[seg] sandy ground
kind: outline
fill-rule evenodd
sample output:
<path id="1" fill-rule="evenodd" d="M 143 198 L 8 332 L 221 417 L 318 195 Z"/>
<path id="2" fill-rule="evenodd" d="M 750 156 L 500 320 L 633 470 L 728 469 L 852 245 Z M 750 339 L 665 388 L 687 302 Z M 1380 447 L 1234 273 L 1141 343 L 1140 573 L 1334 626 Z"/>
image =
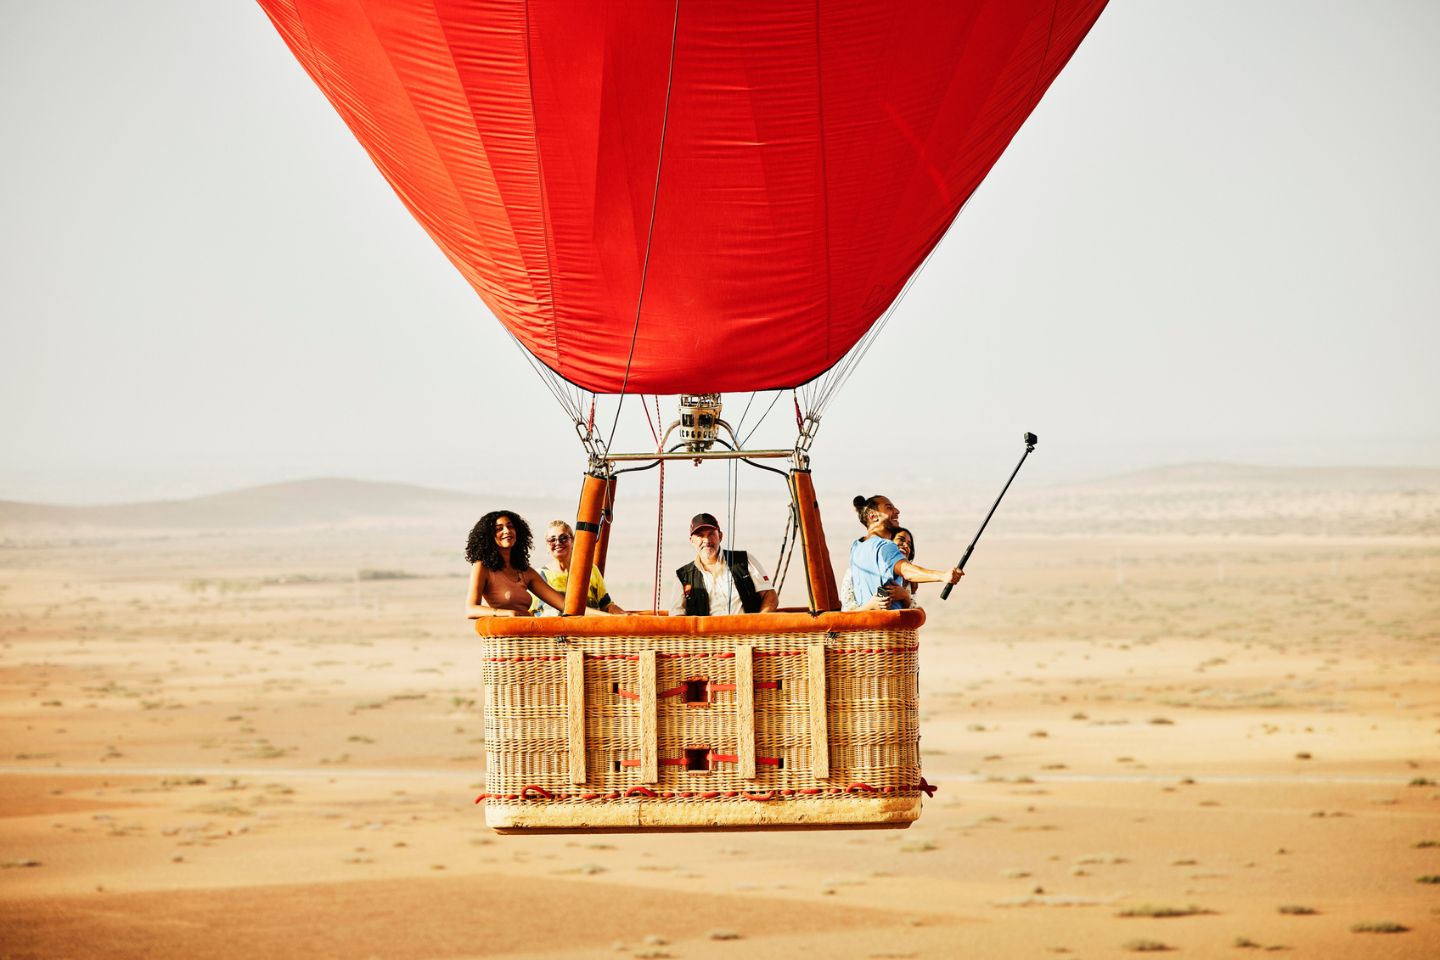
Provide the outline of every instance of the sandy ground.
<path id="1" fill-rule="evenodd" d="M 910 830 L 514 837 L 491 834 L 473 800 L 484 774 L 477 643 L 459 613 L 464 581 L 456 531 L 428 526 L 11 541 L 0 561 L 0 957 L 794 957 L 1123 957 L 1164 949 L 1183 956 L 1437 957 L 1440 945 L 1440 537 L 1404 534 L 1362 535 L 1303 529 L 1261 536 L 1162 533 L 1046 536 L 996 531 L 951 602 L 921 593 L 933 618 L 921 638 L 925 775 L 941 789 Z M 647 554 L 618 552 L 612 593 L 643 596 Z M 962 544 L 930 534 L 937 557 Z M 1360 924 L 1398 924 L 1404 932 L 1357 931 Z"/>

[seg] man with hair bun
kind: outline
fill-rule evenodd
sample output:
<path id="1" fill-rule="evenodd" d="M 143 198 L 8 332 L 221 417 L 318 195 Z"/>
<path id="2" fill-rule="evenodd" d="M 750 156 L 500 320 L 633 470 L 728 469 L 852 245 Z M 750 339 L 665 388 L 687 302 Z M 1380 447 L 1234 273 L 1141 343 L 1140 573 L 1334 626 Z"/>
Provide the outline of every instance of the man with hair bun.
<path id="1" fill-rule="evenodd" d="M 904 587 L 904 581 L 957 583 L 963 573 L 957 566 L 947 570 L 926 568 L 911 562 L 893 541 L 898 525 L 900 511 L 888 497 L 877 494 L 870 497 L 856 496 L 852 501 L 861 522 L 866 528 L 866 536 L 853 542 L 850 553 L 850 574 L 856 599 L 863 605 L 871 598 L 889 598 L 886 609 L 901 609 L 909 605 L 909 592 Z"/>

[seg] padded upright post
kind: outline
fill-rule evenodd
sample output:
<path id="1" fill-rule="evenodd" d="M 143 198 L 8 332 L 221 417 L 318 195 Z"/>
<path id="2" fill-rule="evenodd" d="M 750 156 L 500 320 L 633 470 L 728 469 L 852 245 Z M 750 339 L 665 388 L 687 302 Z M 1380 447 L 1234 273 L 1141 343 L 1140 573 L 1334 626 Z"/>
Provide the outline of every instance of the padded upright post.
<path id="1" fill-rule="evenodd" d="M 595 562 L 607 481 L 605 477 L 589 474 L 584 478 L 575 527 L 575 536 L 565 598 L 564 616 L 582 615 L 586 608 L 592 568 Z"/>
<path id="2" fill-rule="evenodd" d="M 841 607 L 838 588 L 830 558 L 810 471 L 795 469 L 789 473 L 789 485 L 799 522 L 799 530 L 804 558 L 810 609 L 812 613 L 838 611 Z"/>
<path id="3" fill-rule="evenodd" d="M 605 488 L 602 495 L 602 502 L 600 528 L 597 539 L 595 565 L 601 573 L 605 573 L 611 529 L 614 521 L 614 512 L 615 490 L 617 477 L 611 476 L 605 479 Z"/>

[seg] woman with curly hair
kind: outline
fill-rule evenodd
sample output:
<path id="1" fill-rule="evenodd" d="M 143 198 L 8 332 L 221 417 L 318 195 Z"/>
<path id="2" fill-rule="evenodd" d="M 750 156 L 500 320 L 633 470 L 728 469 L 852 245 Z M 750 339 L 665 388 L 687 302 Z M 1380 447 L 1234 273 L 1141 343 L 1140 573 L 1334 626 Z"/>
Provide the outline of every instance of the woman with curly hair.
<path id="1" fill-rule="evenodd" d="M 466 615 L 470 618 L 529 616 L 532 593 L 558 609 L 564 608 L 564 595 L 553 589 L 528 562 L 532 541 L 528 524 L 516 513 L 502 510 L 488 513 L 477 522 L 469 534 L 465 556 L 472 565 Z"/>

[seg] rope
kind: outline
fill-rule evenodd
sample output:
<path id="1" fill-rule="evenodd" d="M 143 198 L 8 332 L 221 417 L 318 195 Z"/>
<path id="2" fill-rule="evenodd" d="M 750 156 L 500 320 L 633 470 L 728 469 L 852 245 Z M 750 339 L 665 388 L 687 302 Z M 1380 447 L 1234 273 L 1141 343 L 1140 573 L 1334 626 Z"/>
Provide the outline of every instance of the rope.
<path id="1" fill-rule="evenodd" d="M 770 404 L 752 429 L 745 436 L 741 441 L 740 446 L 743 448 L 748 445 L 749 440 L 765 421 L 773 410 L 781 394 L 781 391 L 776 391 L 772 399 Z"/>
<path id="2" fill-rule="evenodd" d="M 912 793 L 933 797 L 937 788 L 922 777 L 919 784 L 911 786 L 891 786 L 876 787 L 864 782 L 854 782 L 845 787 L 780 788 L 758 793 L 741 790 L 709 791 L 660 791 L 644 786 L 632 786 L 623 792 L 616 790 L 603 794 L 592 792 L 578 793 L 572 792 L 564 793 L 552 792 L 534 785 L 527 785 L 518 793 L 480 793 L 475 800 L 476 804 L 489 800 L 560 801 L 574 800 L 595 801 L 615 801 L 639 797 L 668 800 L 681 799 L 742 799 L 761 802 L 783 798 L 795 800 L 826 796 L 867 798 L 871 795 L 879 796 Z M 688 766 L 687 758 L 663 758 L 656 761 L 659 766 Z M 735 763 L 739 757 L 711 753 L 710 758 L 714 762 Z M 618 762 L 623 767 L 633 768 L 643 765 L 639 759 L 625 759 Z M 757 757 L 756 764 L 778 764 L 778 758 Z"/>
<path id="3" fill-rule="evenodd" d="M 736 461 L 730 459 L 726 464 L 726 475 L 727 481 L 725 514 L 727 527 L 733 533 L 736 528 L 738 513 L 738 465 Z M 733 574 L 728 579 L 729 588 L 726 597 L 727 610 L 733 601 L 733 596 L 736 589 Z M 721 563 L 726 562 L 722 547 L 720 558 Z M 716 607 L 712 599 L 712 613 Z"/>
<path id="4" fill-rule="evenodd" d="M 657 517 L 654 592 L 654 610 L 658 613 L 661 608 L 661 589 L 663 544 L 665 470 L 666 462 L 662 459 L 659 463 L 659 476 L 657 496 Z M 656 425 L 660 424 L 659 396 L 655 395 L 656 413 Z M 656 431 L 652 431 L 655 435 L 657 450 L 660 445 L 660 434 Z"/>
<path id="5" fill-rule="evenodd" d="M 625 398 L 634 355 L 648 274 L 648 269 L 653 243 L 653 234 L 658 208 L 658 200 L 672 92 L 679 18 L 680 0 L 675 0 L 665 101 L 652 197 L 652 208 L 649 220 L 640 286 L 628 355 L 615 416 L 606 445 L 608 449 L 618 427 L 618 422 Z"/>
<path id="6" fill-rule="evenodd" d="M 752 391 L 747 401 L 745 408 L 742 412 L 740 417 L 736 422 L 733 432 L 738 436 L 758 391 Z M 739 444 L 743 449 L 744 444 L 742 440 Z"/>
<path id="7" fill-rule="evenodd" d="M 538 376 L 542 383 L 550 392 L 570 419 L 578 424 L 583 422 L 582 410 L 578 401 L 572 402 L 560 385 L 565 383 L 556 373 L 545 366 L 531 353 L 509 329 L 505 328 L 506 333 Z"/>
<path id="8" fill-rule="evenodd" d="M 777 558 L 777 574 L 775 584 L 775 589 L 778 597 L 788 573 L 788 569 L 793 555 L 793 551 L 799 539 L 796 535 L 799 524 L 798 516 L 793 501 L 789 507 L 790 517 L 790 522 L 785 535 L 782 539 L 781 554 L 783 558 L 783 567 L 779 566 L 782 562 Z M 788 554 L 786 550 L 787 541 L 789 545 Z"/>

